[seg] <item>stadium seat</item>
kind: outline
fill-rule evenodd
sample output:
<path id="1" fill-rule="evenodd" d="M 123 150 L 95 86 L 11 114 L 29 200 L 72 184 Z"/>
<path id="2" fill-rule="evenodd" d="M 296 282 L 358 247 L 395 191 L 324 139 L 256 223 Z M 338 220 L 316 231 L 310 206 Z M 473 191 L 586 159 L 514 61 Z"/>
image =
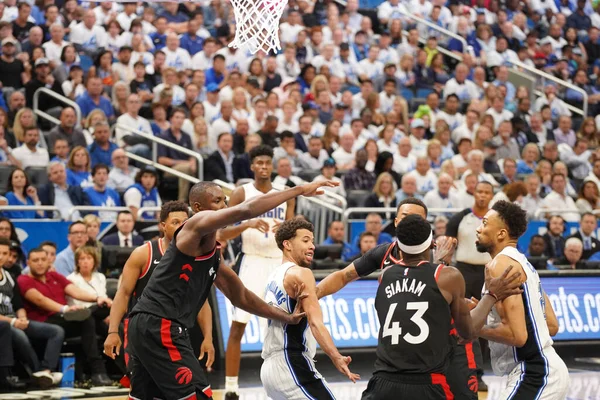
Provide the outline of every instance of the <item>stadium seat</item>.
<path id="1" fill-rule="evenodd" d="M 417 89 L 416 96 L 416 98 L 421 98 L 426 99 L 429 94 L 433 92 L 433 90 L 432 89 L 420 88 L 422 89 Z"/>
<path id="2" fill-rule="evenodd" d="M 401 96 L 408 102 L 409 102 L 415 97 L 413 91 L 409 89 L 403 88 L 401 90 Z"/>
<path id="3" fill-rule="evenodd" d="M 313 260 L 313 262 L 311 266 L 311 269 L 316 270 L 335 270 L 344 268 L 350 263 L 339 260 L 331 260 L 327 259 L 329 260 Z"/>
<path id="4" fill-rule="evenodd" d="M 318 260 L 322 260 L 327 259 L 336 260 L 341 259 L 341 256 L 343 248 L 343 244 L 334 244 L 332 245 L 319 245 L 315 247 L 314 254 L 314 259 Z"/>
<path id="5" fill-rule="evenodd" d="M 85 72 L 83 73 L 87 73 L 91 67 L 92 66 L 94 65 L 94 62 L 92 58 L 87 55 L 79 53 L 81 69 Z"/>
<path id="6" fill-rule="evenodd" d="M 35 186 L 39 186 L 45 184 L 49 182 L 48 178 L 47 167 L 28 167 L 25 171 L 29 179 L 30 183 Z"/>
<path id="7" fill-rule="evenodd" d="M 347 192 L 348 207 L 364 207 L 366 200 L 372 193 L 371 191 L 363 190 L 352 190 Z"/>
<path id="8" fill-rule="evenodd" d="M 15 167 L 12 166 L 0 165 L 0 194 L 4 195 L 7 191 L 8 186 L 8 182 L 10 175 L 15 168 Z"/>
<path id="9" fill-rule="evenodd" d="M 321 170 L 303 170 L 298 173 L 298 177 L 299 177 L 305 181 L 310 182 L 312 182 L 317 176 L 321 174 Z"/>

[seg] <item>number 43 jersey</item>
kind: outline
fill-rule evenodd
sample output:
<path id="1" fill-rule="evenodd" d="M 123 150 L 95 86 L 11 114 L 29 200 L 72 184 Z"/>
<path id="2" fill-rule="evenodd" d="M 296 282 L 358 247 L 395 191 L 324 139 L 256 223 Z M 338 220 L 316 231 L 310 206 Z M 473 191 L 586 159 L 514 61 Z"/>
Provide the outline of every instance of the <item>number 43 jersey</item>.
<path id="1" fill-rule="evenodd" d="M 375 300 L 375 304 L 380 324 L 375 372 L 383 372 L 405 374 L 423 374 L 438 373 L 445 374 L 453 346 L 452 338 L 449 334 L 451 327 L 451 315 L 449 305 L 437 286 L 437 278 L 443 266 L 438 266 L 424 261 L 416 266 L 408 266 L 399 261 L 385 268 L 380 277 L 380 281 Z"/>

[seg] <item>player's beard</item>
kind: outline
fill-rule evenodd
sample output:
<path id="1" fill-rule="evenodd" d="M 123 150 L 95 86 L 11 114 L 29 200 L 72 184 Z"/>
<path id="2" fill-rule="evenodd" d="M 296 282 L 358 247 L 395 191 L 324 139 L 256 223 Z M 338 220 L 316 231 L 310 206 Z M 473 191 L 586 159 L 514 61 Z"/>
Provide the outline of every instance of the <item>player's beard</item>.
<path id="1" fill-rule="evenodd" d="M 476 244 L 476 248 L 478 252 L 483 253 L 490 253 L 490 251 L 492 247 L 491 245 L 487 245 L 480 242 L 477 242 Z"/>

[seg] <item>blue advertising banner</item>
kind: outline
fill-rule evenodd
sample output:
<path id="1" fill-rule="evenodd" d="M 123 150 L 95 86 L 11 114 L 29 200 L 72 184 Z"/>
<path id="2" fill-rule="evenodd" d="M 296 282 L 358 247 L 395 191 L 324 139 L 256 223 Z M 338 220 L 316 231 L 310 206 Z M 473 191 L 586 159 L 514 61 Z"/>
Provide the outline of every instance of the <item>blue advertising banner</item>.
<path id="1" fill-rule="evenodd" d="M 68 229 L 71 223 L 70 221 L 40 221 L 30 220 L 26 221 L 18 220 L 13 220 L 19 238 L 26 253 L 31 249 L 38 247 L 44 241 L 51 241 L 57 244 L 57 252 L 59 252 L 68 246 Z M 100 229 L 101 232 L 112 223 L 102 222 Z"/>
<path id="2" fill-rule="evenodd" d="M 379 281 L 366 279 L 353 282 L 337 293 L 320 300 L 324 322 L 338 348 L 373 347 L 377 345 L 378 332 L 380 326 L 374 305 L 374 299 Z M 568 340 L 600 340 L 600 277 L 576 276 L 556 277 L 541 277 L 542 285 L 554 308 L 559 324 L 559 333 L 553 338 L 557 341 Z M 242 339 L 242 351 L 246 352 L 261 351 L 266 331 L 266 321 L 253 315 Z M 224 346 L 226 346 L 232 319 L 232 304 L 217 290 L 217 300 Z"/>

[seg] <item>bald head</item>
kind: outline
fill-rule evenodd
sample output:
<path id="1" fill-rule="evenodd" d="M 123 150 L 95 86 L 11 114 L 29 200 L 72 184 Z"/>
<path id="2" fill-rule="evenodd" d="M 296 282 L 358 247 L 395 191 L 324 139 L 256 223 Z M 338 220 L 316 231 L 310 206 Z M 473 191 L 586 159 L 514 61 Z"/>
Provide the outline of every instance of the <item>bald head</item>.
<path id="1" fill-rule="evenodd" d="M 214 209 L 210 206 L 215 202 L 220 203 L 222 200 L 224 203 L 224 195 L 222 190 L 219 185 L 209 181 L 203 181 L 198 183 L 197 183 L 190 189 L 189 196 L 189 203 L 194 213 L 201 211 Z"/>

